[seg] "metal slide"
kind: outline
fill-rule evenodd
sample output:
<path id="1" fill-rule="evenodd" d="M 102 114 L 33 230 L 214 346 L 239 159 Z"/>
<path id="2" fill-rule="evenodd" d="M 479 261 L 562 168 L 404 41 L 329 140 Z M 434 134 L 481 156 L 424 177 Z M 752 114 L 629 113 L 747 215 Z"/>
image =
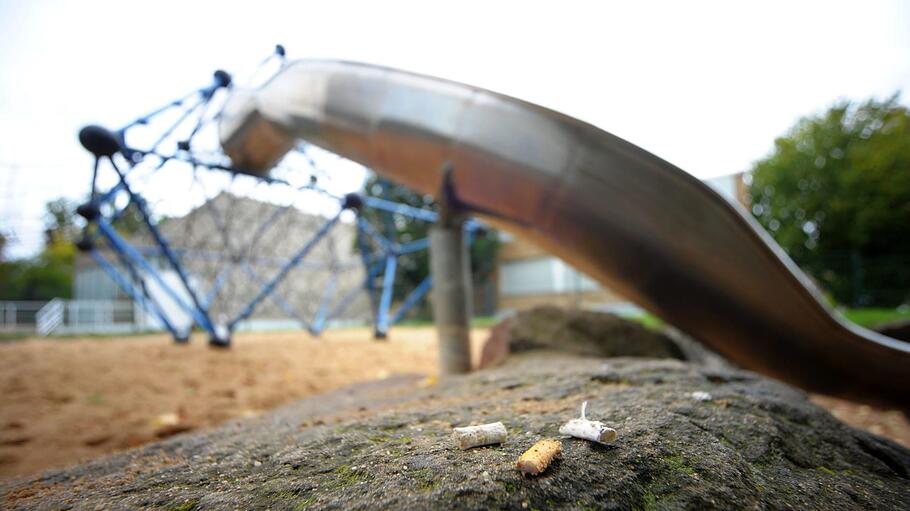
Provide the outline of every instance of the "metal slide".
<path id="1" fill-rule="evenodd" d="M 300 138 L 369 167 L 381 174 L 424 193 L 436 194 L 441 188 L 444 166 L 451 164 L 451 190 L 460 206 L 503 228 L 526 237 L 742 366 L 812 390 L 910 408 L 910 345 L 848 323 L 822 303 L 812 284 L 753 219 L 695 178 L 667 162 L 596 127 L 545 108 L 471 86 L 372 65 L 335 61 L 296 61 L 256 91 L 237 91 L 221 123 L 222 144 L 236 166 L 264 175 Z"/>

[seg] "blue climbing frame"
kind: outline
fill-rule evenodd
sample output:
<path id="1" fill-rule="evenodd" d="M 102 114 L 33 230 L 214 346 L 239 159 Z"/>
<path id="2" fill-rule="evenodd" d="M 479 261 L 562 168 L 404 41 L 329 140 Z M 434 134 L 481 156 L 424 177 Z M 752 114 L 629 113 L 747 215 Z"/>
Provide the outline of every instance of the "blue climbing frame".
<path id="1" fill-rule="evenodd" d="M 339 212 L 325 222 L 292 256 L 286 259 L 263 257 L 261 262 L 279 268 L 271 278 L 263 279 L 249 261 L 237 262 L 216 251 L 175 249 L 159 228 L 144 197 L 131 186 L 129 176 L 139 166 L 150 166 L 154 172 L 170 162 L 182 162 L 195 172 L 200 169 L 251 175 L 226 163 L 227 158 L 201 158 L 192 154 L 193 140 L 206 123 L 217 121 L 223 112 L 207 112 L 219 91 L 232 89 L 231 76 L 218 70 L 212 83 L 138 118 L 112 133 L 98 127 L 87 127 L 79 134 L 84 146 L 95 155 L 90 201 L 78 211 L 89 222 L 80 248 L 89 252 L 100 268 L 145 310 L 158 320 L 179 342 L 185 342 L 193 324 L 207 332 L 213 345 L 229 345 L 231 333 L 244 321 L 251 317 L 264 300 L 270 299 L 285 313 L 317 336 L 355 301 L 361 291 L 369 295 L 376 337 L 386 337 L 390 327 L 399 321 L 426 296 L 433 285 L 429 276 L 407 295 L 393 312 L 393 291 L 400 257 L 429 248 L 428 238 L 399 243 L 370 225 L 363 213 L 372 209 L 386 215 L 400 215 L 430 223 L 438 221 L 435 212 L 375 197 L 348 196 L 339 198 Z M 335 300 L 337 283 L 333 273 L 322 295 L 315 317 L 310 321 L 278 294 L 276 289 L 294 268 L 308 268 L 305 258 L 338 223 L 345 208 L 355 211 L 359 253 L 365 276 L 362 285 Z M 219 325 L 210 317 L 210 308 L 232 273 L 240 269 L 262 288 L 233 318 Z M 136 208 L 145 227 L 156 244 L 152 247 L 134 246 L 112 226 L 130 205 Z M 148 125 L 152 119 L 172 110 L 180 110 L 175 121 L 169 124 L 148 148 L 133 147 L 126 142 L 131 128 Z M 197 289 L 183 259 L 196 257 L 226 262 L 208 290 Z M 117 175 L 117 183 L 102 193 L 97 190 L 99 170 L 105 161 Z M 161 146 L 188 122 L 193 122 L 188 137 L 178 142 L 174 153 L 162 153 Z M 192 320 L 192 325 L 180 326 L 161 301 L 165 297 Z M 164 262 L 178 277 L 178 283 L 169 282 L 148 256 Z M 257 236 L 274 225 L 288 207 L 278 209 L 258 227 Z M 116 257 L 119 264 L 110 262 L 97 245 L 101 240 Z M 468 241 L 481 224 L 471 219 L 465 225 Z M 294 186 L 280 178 L 256 177 L 267 183 Z M 115 208 L 116 199 L 126 196 L 127 207 Z M 273 56 L 284 62 L 284 49 L 279 46 Z M 312 183 L 296 190 L 310 189 L 323 192 Z M 312 158 L 300 149 L 312 168 L 316 168 Z M 151 294 L 147 288 L 153 283 L 160 293 Z M 118 154 L 126 163 L 125 167 L 118 163 Z M 309 264 L 324 269 L 325 265 Z"/>

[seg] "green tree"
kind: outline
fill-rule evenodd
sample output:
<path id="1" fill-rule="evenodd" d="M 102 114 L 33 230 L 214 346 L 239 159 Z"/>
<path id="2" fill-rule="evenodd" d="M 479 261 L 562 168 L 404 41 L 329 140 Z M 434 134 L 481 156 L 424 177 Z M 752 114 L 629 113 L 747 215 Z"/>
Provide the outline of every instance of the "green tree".
<path id="1" fill-rule="evenodd" d="M 73 265 L 76 249 L 72 243 L 57 242 L 47 247 L 40 255 L 30 259 L 0 263 L 0 299 L 7 300 L 49 300 L 53 298 L 72 298 Z"/>
<path id="2" fill-rule="evenodd" d="M 0 300 L 49 300 L 53 298 L 72 298 L 74 266 L 77 250 L 74 243 L 80 236 L 80 229 L 76 222 L 76 203 L 66 198 L 59 198 L 48 202 L 45 206 L 44 229 L 45 245 L 41 253 L 31 258 L 8 261 L 4 259 L 3 249 L 6 243 L 6 236 L 0 232 Z M 140 213 L 134 204 L 129 204 L 112 224 L 122 235 L 133 235 L 146 228 Z"/>
<path id="3" fill-rule="evenodd" d="M 6 261 L 6 248 L 8 244 L 8 240 L 9 238 L 8 234 L 0 230 L 0 262 Z"/>
<path id="4" fill-rule="evenodd" d="M 74 221 L 74 204 L 65 199 L 57 199 L 46 204 L 45 227 L 45 245 L 41 253 L 32 258 L 0 262 L 0 300 L 49 300 L 57 297 L 69 299 L 72 295 L 73 270 L 76 252 L 73 241 L 79 233 Z"/>
<path id="5" fill-rule="evenodd" d="M 115 220 L 110 224 L 121 234 L 128 237 L 141 232 L 147 232 L 147 227 L 144 221 L 141 213 L 135 203 L 130 202 L 123 210 Z M 157 221 L 159 226 L 168 220 L 168 217 L 163 217 Z"/>
<path id="6" fill-rule="evenodd" d="M 419 240 L 428 237 L 431 224 L 402 215 L 387 213 L 367 208 L 363 213 L 372 226 L 385 236 L 402 243 Z M 431 196 L 418 193 L 373 174 L 365 183 L 363 194 L 415 207 L 436 211 L 439 208 Z M 396 299 L 402 299 L 425 278 L 429 275 L 429 250 L 421 250 L 399 258 L 398 277 L 395 284 L 394 295 Z M 475 284 L 483 283 L 491 278 L 496 268 L 496 258 L 498 243 L 494 232 L 476 237 L 471 247 L 471 262 L 472 278 Z"/>
<path id="7" fill-rule="evenodd" d="M 907 302 L 910 297 L 910 111 L 900 104 L 898 94 L 884 101 L 869 100 L 861 104 L 845 101 L 838 103 L 822 114 L 803 118 L 785 135 L 775 140 L 774 149 L 770 155 L 754 164 L 750 189 L 753 214 L 797 263 L 810 274 L 838 301 L 845 304 L 891 306 Z"/>
<path id="8" fill-rule="evenodd" d="M 49 201 L 45 206 L 45 243 L 48 246 L 61 242 L 73 242 L 78 236 L 79 230 L 75 222 L 75 216 L 76 204 L 72 201 L 66 198 L 59 198 Z"/>

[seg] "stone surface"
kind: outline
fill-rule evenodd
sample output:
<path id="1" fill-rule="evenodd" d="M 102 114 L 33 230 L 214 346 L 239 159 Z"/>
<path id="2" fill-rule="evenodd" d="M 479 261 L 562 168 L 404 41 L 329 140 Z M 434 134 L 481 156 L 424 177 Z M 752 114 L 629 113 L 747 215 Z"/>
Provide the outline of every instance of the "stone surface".
<path id="1" fill-rule="evenodd" d="M 500 321 L 490 329 L 489 335 L 485 341 L 482 348 L 478 366 L 481 369 L 493 367 L 500 365 L 506 360 L 510 353 L 509 349 L 510 333 L 511 326 L 514 318 L 510 317 Z"/>
<path id="2" fill-rule="evenodd" d="M 37 477 L 4 483 L 2 509 L 328 509 L 554 509 L 910 509 L 910 451 L 884 439 L 846 427 L 794 389 L 747 372 L 715 369 L 676 360 L 579 358 L 548 352 L 537 352 L 510 359 L 503 367 L 429 384 L 419 377 L 402 377 L 370 383 L 303 401 L 261 417 L 244 420 L 207 432 L 181 435 L 140 449 Z M 609 447 L 563 438 L 563 454 L 539 477 L 522 477 L 516 469 L 516 459 L 539 439 L 556 436 L 559 425 L 576 416 L 581 401 L 589 400 L 588 417 L 616 428 L 620 435 Z M 451 427 L 499 421 L 505 424 L 510 434 L 506 444 L 462 451 L 452 443 Z M 695 391 L 710 393 L 710 401 L 692 400 Z"/>
<path id="3" fill-rule="evenodd" d="M 566 309 L 550 306 L 544 306 L 517 313 L 510 326 L 510 352 L 515 353 L 543 348 L 551 348 L 580 355 L 611 357 L 620 356 L 685 359 L 683 351 L 673 340 L 659 332 L 642 327 L 639 323 L 612 314 L 576 309 Z"/>
<path id="4" fill-rule="evenodd" d="M 519 353 L 542 349 L 549 349 L 584 356 L 670 358 L 693 361 L 718 367 L 726 364 L 717 355 L 710 352 L 699 344 L 670 329 L 659 330 L 648 328 L 635 321 L 628 320 L 614 314 L 577 309 L 566 309 L 553 306 L 542 306 L 517 313 L 494 326 L 482 351 L 479 367 L 484 368 L 493 367 L 505 361 L 509 354 Z"/>

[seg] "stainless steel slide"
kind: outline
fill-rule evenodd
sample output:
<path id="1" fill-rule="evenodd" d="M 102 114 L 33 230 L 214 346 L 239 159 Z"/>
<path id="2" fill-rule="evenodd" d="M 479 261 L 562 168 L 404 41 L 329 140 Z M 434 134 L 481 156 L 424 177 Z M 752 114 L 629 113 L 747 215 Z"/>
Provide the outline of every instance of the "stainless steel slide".
<path id="1" fill-rule="evenodd" d="M 593 126 L 545 108 L 471 86 L 372 65 L 335 61 L 296 61 L 260 89 L 236 94 L 221 124 L 222 143 L 235 165 L 263 174 L 300 139 L 363 164 L 392 179 L 420 191 L 435 195 L 441 188 L 443 166 L 452 164 L 451 188 L 457 201 L 465 208 L 503 228 L 526 237 L 744 367 L 802 386 L 806 389 L 910 408 L 910 345 L 848 323 L 824 305 L 808 279 L 752 219 L 695 178 L 650 153 Z"/>

